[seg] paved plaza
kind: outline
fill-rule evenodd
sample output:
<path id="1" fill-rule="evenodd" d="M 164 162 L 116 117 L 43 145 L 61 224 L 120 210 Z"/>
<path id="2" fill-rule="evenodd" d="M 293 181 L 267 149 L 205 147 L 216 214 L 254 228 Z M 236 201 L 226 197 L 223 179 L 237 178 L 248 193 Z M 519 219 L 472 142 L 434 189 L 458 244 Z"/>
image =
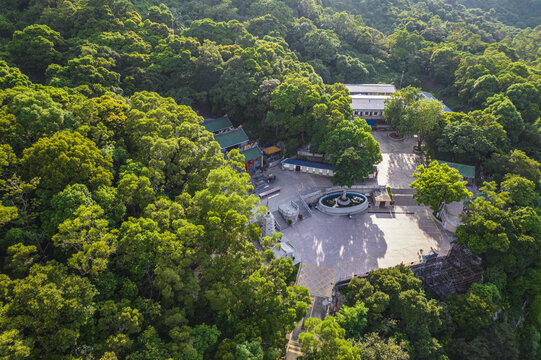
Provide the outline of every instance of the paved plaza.
<path id="1" fill-rule="evenodd" d="M 427 255 L 431 250 L 439 254 L 446 254 L 450 248 L 451 237 L 442 231 L 439 225 L 433 220 L 428 209 L 424 207 L 415 206 L 411 207 L 396 208 L 392 211 L 382 212 L 367 212 L 354 216 L 350 219 L 344 216 L 339 217 L 326 215 L 318 211 L 313 211 L 313 216 L 283 230 L 283 234 L 295 249 L 296 260 L 300 260 L 304 264 L 309 264 L 336 270 L 335 282 L 354 275 L 362 275 L 369 271 L 393 266 L 402 263 L 407 264 L 420 261 L 423 255 Z M 303 278 L 304 283 L 311 284 L 306 274 Z M 319 273 L 315 272 L 316 277 L 320 278 Z"/>
<path id="2" fill-rule="evenodd" d="M 374 131 L 372 133 L 375 139 L 379 142 L 383 160 L 377 166 L 379 174 L 376 180 L 369 180 L 358 183 L 368 185 L 380 185 L 389 186 L 394 189 L 407 189 L 414 178 L 411 176 L 415 170 L 423 161 L 420 155 L 413 153 L 413 147 L 416 143 L 416 139 L 410 138 L 403 141 L 393 141 L 388 137 L 389 131 Z M 276 181 L 266 186 L 261 192 L 276 187 L 280 187 L 280 192 L 268 197 L 269 209 L 272 211 L 276 211 L 280 205 L 298 200 L 299 196 L 299 192 L 306 194 L 312 191 L 327 188 L 332 186 L 331 179 L 328 177 L 295 172 L 287 170 L 283 170 L 277 166 L 267 171 L 267 174 L 271 173 L 277 176 Z M 261 203 L 261 205 L 266 205 L 267 197 Z"/>
<path id="3" fill-rule="evenodd" d="M 383 159 L 381 163 L 377 165 L 379 173 L 377 179 L 377 184 L 380 185 L 390 186 L 392 188 L 408 188 L 414 178 L 411 176 L 418 166 L 423 163 L 421 156 L 413 152 L 413 148 L 417 142 L 416 138 L 408 138 L 402 141 L 394 141 L 389 138 L 389 131 L 373 131 L 372 134 L 379 143 Z"/>
<path id="4" fill-rule="evenodd" d="M 411 196 L 413 192 L 408 186 L 413 180 L 412 174 L 418 166 L 423 163 L 423 158 L 418 154 L 413 153 L 413 147 L 416 143 L 416 139 L 408 139 L 398 142 L 392 141 L 388 136 L 389 132 L 380 132 L 376 131 L 372 133 L 380 145 L 383 161 L 377 165 L 379 173 L 377 179 L 359 183 L 366 185 L 377 185 L 390 186 L 395 194 L 395 200 L 404 206 L 381 208 L 370 207 L 368 211 L 351 217 L 343 216 L 331 216 L 314 209 L 311 215 L 293 225 L 284 227 L 282 231 L 284 237 L 294 248 L 295 261 L 300 261 L 301 265 L 297 279 L 297 285 L 304 286 L 309 290 L 312 297 L 308 317 L 314 316 L 323 319 L 328 312 L 331 305 L 329 301 L 335 283 L 355 275 L 363 275 L 372 270 L 390 267 L 403 263 L 409 264 L 418 262 L 432 251 L 444 256 L 449 250 L 454 236 L 446 231 L 432 218 L 429 207 L 418 206 Z M 276 181 L 268 185 L 265 190 L 280 187 L 280 191 L 261 201 L 261 205 L 267 205 L 272 212 L 276 212 L 279 206 L 293 201 L 300 205 L 300 194 L 304 195 L 333 186 L 330 178 L 285 170 L 275 167 L 267 172 L 276 175 Z M 301 354 L 297 336 L 302 330 L 300 324 L 289 336 L 286 359 L 296 359 Z"/>
<path id="5" fill-rule="evenodd" d="M 301 272 L 300 283 L 310 289 L 311 294 L 328 294 L 320 285 L 327 281 L 330 271 L 334 271 L 334 282 L 338 281 L 355 274 L 360 275 L 372 270 L 393 266 L 402 263 L 408 264 L 419 261 L 432 250 L 443 255 L 449 250 L 453 236 L 443 230 L 432 218 L 428 207 L 413 205 L 381 209 L 370 208 L 367 212 L 352 216 L 351 220 L 345 216 L 329 216 L 314 209 L 312 216 L 281 230 L 285 237 L 295 249 L 295 258 L 305 264 L 322 267 L 318 270 L 306 267 L 306 274 Z M 389 132 L 374 131 L 373 135 L 380 144 L 383 160 L 378 166 L 379 174 L 377 180 L 367 181 L 363 184 L 376 185 L 388 185 L 395 189 L 408 189 L 410 183 L 414 180 L 411 175 L 419 164 L 423 163 L 422 157 L 412 151 L 417 139 L 412 138 L 397 142 L 388 138 Z M 331 179 L 327 177 L 284 170 L 277 167 L 270 170 L 277 178 L 268 188 L 280 187 L 280 192 L 268 198 L 270 211 L 276 211 L 280 205 L 294 201 L 299 203 L 299 193 L 306 194 L 332 186 Z M 263 199 L 260 205 L 266 205 L 267 199 Z M 417 204 L 410 198 L 410 204 Z"/>

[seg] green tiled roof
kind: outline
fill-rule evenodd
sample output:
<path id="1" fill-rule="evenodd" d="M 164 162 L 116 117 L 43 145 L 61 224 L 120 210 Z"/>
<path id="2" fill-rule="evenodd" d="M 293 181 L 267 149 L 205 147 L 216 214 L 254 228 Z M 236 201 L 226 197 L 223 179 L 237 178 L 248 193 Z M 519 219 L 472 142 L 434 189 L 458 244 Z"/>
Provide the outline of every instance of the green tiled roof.
<path id="1" fill-rule="evenodd" d="M 226 133 L 215 135 L 215 139 L 220 145 L 222 149 L 237 145 L 249 140 L 243 129 L 237 129 Z"/>
<path id="2" fill-rule="evenodd" d="M 454 168 L 459 171 L 460 174 L 465 178 L 475 178 L 475 167 L 473 166 L 468 165 L 449 162 L 437 160 L 439 164 L 443 164 L 444 163 L 453 168 Z"/>
<path id="3" fill-rule="evenodd" d="M 239 153 L 245 156 L 245 160 L 246 162 L 250 161 L 255 160 L 263 155 L 262 152 L 258 146 L 256 146 L 246 150 L 242 151 Z"/>
<path id="4" fill-rule="evenodd" d="M 211 119 L 207 120 L 202 123 L 206 130 L 213 133 L 226 128 L 232 127 L 232 123 L 228 117 L 220 117 L 222 118 L 215 119 Z"/>

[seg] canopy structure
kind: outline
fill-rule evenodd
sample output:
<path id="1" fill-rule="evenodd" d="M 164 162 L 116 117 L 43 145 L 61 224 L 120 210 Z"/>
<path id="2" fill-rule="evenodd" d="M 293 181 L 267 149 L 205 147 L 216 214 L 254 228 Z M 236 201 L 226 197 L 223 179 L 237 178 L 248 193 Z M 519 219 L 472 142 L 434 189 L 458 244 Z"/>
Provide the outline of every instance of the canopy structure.
<path id="1" fill-rule="evenodd" d="M 279 152 L 282 150 L 279 147 L 275 146 L 271 146 L 263 149 L 264 154 L 268 156 Z"/>

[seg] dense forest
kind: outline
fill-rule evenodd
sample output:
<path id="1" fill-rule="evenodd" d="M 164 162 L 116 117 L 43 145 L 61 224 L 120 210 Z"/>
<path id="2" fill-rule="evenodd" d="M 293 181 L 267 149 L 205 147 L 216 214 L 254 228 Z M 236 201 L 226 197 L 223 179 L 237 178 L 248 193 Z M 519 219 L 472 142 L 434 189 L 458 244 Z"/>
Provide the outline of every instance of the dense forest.
<path id="1" fill-rule="evenodd" d="M 348 92 L 341 83 L 391 82 L 401 89 L 411 85 L 431 91 L 455 111 L 441 116 L 426 135 L 426 156 L 477 166 L 482 195 L 469 202 L 456 238 L 483 259 L 484 279 L 465 294 L 439 301 L 421 289 L 421 282 L 404 266 L 372 272 L 367 278 L 353 280 L 347 290 L 347 303 L 335 317 L 307 320 L 301 342 L 307 359 L 541 359 L 541 26 L 540 1 L 408 0 L 257 0 L 162 0 L 0 0 L 0 339 L 0 359 L 275 359 L 284 354 L 287 335 L 306 314 L 310 300 L 307 289 L 294 286 L 295 272 L 291 260 L 275 259 L 270 249 L 277 239 L 259 236 L 257 201 L 236 152 L 225 158 L 211 134 L 201 127 L 202 115 L 227 115 L 261 143 L 284 141 L 289 153 L 310 142 L 324 151 L 334 128 L 355 132 L 367 127 L 362 121 L 347 123 L 352 114 Z"/>

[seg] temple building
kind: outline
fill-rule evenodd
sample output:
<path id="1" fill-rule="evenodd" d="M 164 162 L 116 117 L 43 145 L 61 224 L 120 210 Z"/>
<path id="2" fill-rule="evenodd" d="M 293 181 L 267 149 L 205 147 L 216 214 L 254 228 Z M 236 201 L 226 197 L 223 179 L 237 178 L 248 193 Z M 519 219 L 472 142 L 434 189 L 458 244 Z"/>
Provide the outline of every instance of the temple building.
<path id="1" fill-rule="evenodd" d="M 202 124 L 206 130 L 213 133 L 215 139 L 220 145 L 222 152 L 227 153 L 233 149 L 238 149 L 241 154 L 245 156 L 244 166 L 247 171 L 253 171 L 263 166 L 263 153 L 257 142 L 251 141 L 249 139 L 242 127 L 234 128 L 229 118 L 227 116 L 215 119 L 206 119 Z"/>

